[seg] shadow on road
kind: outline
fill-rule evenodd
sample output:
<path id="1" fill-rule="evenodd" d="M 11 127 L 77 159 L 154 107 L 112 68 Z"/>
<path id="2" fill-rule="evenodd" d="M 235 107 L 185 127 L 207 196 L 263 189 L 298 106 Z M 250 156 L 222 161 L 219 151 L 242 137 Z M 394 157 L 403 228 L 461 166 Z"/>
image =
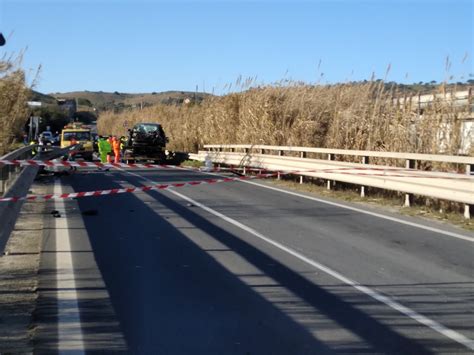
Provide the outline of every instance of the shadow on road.
<path id="1" fill-rule="evenodd" d="M 317 354 L 337 352 L 352 352 L 422 354 L 431 352 L 422 343 L 406 337 L 334 294 L 315 284 L 259 249 L 188 208 L 161 193 L 148 192 L 158 207 L 143 202 L 139 195 L 128 194 L 77 199 L 81 211 L 96 209 L 97 215 L 83 217 L 95 257 L 128 345 L 132 352 L 174 354 L 184 353 L 203 354 L 223 353 L 230 354 Z M 338 343 L 337 339 L 329 344 L 320 341 L 301 323 L 296 322 L 275 304 L 269 301 L 220 264 L 208 252 L 197 245 L 168 220 L 171 214 L 176 214 L 244 259 L 267 276 L 311 306 L 314 314 L 319 314 L 335 323 L 337 327 L 347 329 L 362 341 L 351 344 Z M 109 175 L 91 174 L 87 176 L 67 178 L 75 191 L 120 187 L 123 181 L 139 186 L 139 179 L 114 173 Z M 86 312 L 81 321 L 93 321 L 94 313 Z M 94 299 L 79 307 L 94 307 Z M 324 322 L 319 322 L 318 327 L 325 327 Z"/>

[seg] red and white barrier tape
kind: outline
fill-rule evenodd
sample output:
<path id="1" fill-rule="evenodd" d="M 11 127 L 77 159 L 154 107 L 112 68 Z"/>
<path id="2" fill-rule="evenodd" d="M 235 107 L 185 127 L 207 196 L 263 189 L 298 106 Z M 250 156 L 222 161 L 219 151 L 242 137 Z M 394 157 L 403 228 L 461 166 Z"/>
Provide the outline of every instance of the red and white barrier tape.
<path id="1" fill-rule="evenodd" d="M 177 188 L 187 186 L 193 186 L 207 184 L 211 184 L 241 180 L 245 180 L 267 178 L 272 176 L 276 176 L 276 174 L 264 174 L 262 175 L 233 177 L 214 179 L 207 179 L 196 181 L 184 182 L 180 183 L 160 184 L 149 186 L 126 188 L 120 188 L 105 190 L 101 190 L 82 192 L 67 193 L 61 194 L 32 195 L 20 197 L 8 197 L 0 198 L 0 202 L 37 201 L 42 201 L 62 199 L 109 195 L 127 193 L 132 193 L 155 190 L 161 190 L 174 187 Z"/>
<path id="2" fill-rule="evenodd" d="M 0 165 L 7 165 L 28 166 L 61 167 L 84 167 L 105 168 L 109 168 L 113 167 L 118 168 L 133 168 L 144 169 L 169 168 L 174 166 L 162 164 L 149 164 L 107 163 L 94 162 L 72 161 L 46 160 L 47 161 L 35 160 L 0 160 Z"/>
<path id="3" fill-rule="evenodd" d="M 386 175 L 387 169 L 364 169 L 367 170 L 383 170 L 385 173 L 370 173 L 343 171 L 341 170 L 359 170 L 359 168 L 340 168 L 336 169 L 303 170 L 295 171 L 281 171 L 269 173 L 260 173 L 256 175 L 250 175 L 235 177 L 230 177 L 215 179 L 208 179 L 179 183 L 163 184 L 141 187 L 101 190 L 81 192 L 67 193 L 59 195 L 50 194 L 44 195 L 33 195 L 18 197 L 6 197 L 0 198 L 0 202 L 35 201 L 41 200 L 62 199 L 109 195 L 113 194 L 130 193 L 154 190 L 161 190 L 173 187 L 193 186 L 205 184 L 211 184 L 223 182 L 228 182 L 241 180 L 260 179 L 274 177 L 284 175 L 296 175 L 308 172 L 328 173 L 329 174 L 334 173 L 348 175 L 355 175 L 381 177 L 389 178 L 396 177 L 424 178 L 429 177 L 425 174 L 421 175 L 395 174 Z M 462 176 L 463 179 L 468 179 L 474 181 L 474 177 Z M 265 171 L 265 169 L 260 169 L 250 168 L 255 171 Z M 185 168 L 185 170 L 197 170 L 192 168 Z M 176 169 L 176 166 L 165 166 Z M 460 179 L 461 177 L 453 177 L 453 179 Z M 451 177 L 441 177 L 448 180 Z M 440 178 L 438 175 L 433 178 Z M 232 168 L 227 169 L 232 170 Z"/>

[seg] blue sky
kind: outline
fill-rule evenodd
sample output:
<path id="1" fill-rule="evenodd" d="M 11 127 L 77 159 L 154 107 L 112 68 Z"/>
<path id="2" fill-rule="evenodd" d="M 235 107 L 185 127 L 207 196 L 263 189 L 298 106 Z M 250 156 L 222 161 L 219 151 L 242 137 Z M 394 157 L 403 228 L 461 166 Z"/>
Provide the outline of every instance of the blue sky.
<path id="1" fill-rule="evenodd" d="M 272 1 L 268 0 L 252 1 L 197 1 L 53 0 L 0 0 L 0 29 L 7 38 L 7 45 L 0 48 L 0 55 L 16 53 L 26 48 L 23 66 L 32 71 L 41 64 L 42 70 L 37 89 L 43 92 L 60 92 L 76 90 L 95 90 L 129 92 L 146 92 L 172 90 L 204 90 L 222 93 L 225 84 L 235 82 L 239 75 L 257 78 L 258 82 L 270 83 L 285 78 L 313 83 L 369 79 L 374 71 L 378 78 L 384 77 L 387 66 L 392 65 L 387 79 L 401 82 L 440 81 L 446 77 L 445 62 L 447 55 L 452 63 L 449 75 L 453 75 L 455 80 L 465 81 L 473 72 L 473 0 L 394 0 Z"/>

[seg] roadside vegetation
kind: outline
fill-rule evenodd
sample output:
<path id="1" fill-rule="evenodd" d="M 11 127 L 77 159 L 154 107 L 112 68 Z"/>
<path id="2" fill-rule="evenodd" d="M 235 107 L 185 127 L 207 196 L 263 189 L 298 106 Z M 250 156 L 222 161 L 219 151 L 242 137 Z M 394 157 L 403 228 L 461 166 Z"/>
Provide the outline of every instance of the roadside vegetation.
<path id="1" fill-rule="evenodd" d="M 0 59 L 0 150 L 0 156 L 6 153 L 16 142 L 18 137 L 20 137 L 28 114 L 27 102 L 30 91 L 26 82 L 25 73 L 21 68 L 21 55 L 20 57 L 7 59 Z"/>
<path id="2" fill-rule="evenodd" d="M 468 111 L 462 112 L 450 102 L 437 101 L 421 110 L 409 98 L 417 95 L 394 83 L 388 84 L 380 80 L 329 85 L 313 85 L 297 82 L 284 81 L 271 85 L 252 87 L 250 78 L 239 93 L 208 97 L 198 104 L 170 105 L 159 104 L 139 110 L 131 110 L 118 113 L 108 111 L 100 115 L 98 123 L 99 131 L 105 134 L 123 135 L 127 128 L 138 122 L 157 122 L 162 124 L 170 139 L 169 149 L 194 152 L 204 144 L 263 144 L 406 152 L 458 154 L 460 145 L 460 119 Z M 435 93 L 447 93 L 459 90 L 456 84 L 444 84 L 436 85 Z"/>

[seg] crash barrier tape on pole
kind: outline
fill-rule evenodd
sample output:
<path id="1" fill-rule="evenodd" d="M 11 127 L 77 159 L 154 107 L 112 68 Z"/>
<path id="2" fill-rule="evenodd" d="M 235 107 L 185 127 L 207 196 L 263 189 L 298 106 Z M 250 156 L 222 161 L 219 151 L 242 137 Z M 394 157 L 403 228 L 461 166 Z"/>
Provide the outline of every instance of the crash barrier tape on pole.
<path id="1" fill-rule="evenodd" d="M 449 173 L 459 176 L 444 176 L 428 175 L 427 172 L 410 169 L 391 167 L 378 168 L 370 167 L 342 167 L 344 168 L 322 169 L 313 169 L 301 170 L 296 172 L 280 171 L 279 174 L 291 174 L 317 172 L 338 173 L 343 174 L 373 176 L 401 177 L 420 178 L 434 178 L 456 180 L 469 180 L 474 179 L 474 177 L 459 173 Z M 113 168 L 151 169 L 164 168 L 171 168 L 175 170 L 176 166 L 163 164 L 147 164 L 125 163 L 106 163 L 94 162 L 72 161 L 66 161 L 48 160 L 44 161 L 36 160 L 0 160 L 0 165 L 38 166 L 49 167 L 67 167 L 71 168 L 76 167 Z M 236 167 L 225 168 L 217 167 L 219 168 L 208 169 L 207 171 L 236 171 L 242 170 L 250 172 L 252 171 L 267 172 L 272 170 L 260 168 L 242 167 L 234 168 Z M 380 171 L 385 173 L 383 174 L 342 172 L 345 170 L 349 171 L 353 170 L 358 171 Z M 386 175 L 387 172 L 421 173 L 424 175 L 414 175 L 410 174 L 402 175 Z M 206 171 L 205 169 L 194 168 L 197 171 Z"/>
<path id="2" fill-rule="evenodd" d="M 399 175 L 389 175 L 377 173 L 375 174 L 348 172 L 350 171 L 340 171 L 349 169 L 353 170 L 358 168 L 341 168 L 337 169 L 322 169 L 308 170 L 286 171 L 280 171 L 269 173 L 260 173 L 256 175 L 247 175 L 236 177 L 228 177 L 217 179 L 207 179 L 180 183 L 160 184 L 141 187 L 100 190 L 82 192 L 66 193 L 58 195 L 51 194 L 41 195 L 33 195 L 17 197 L 8 197 L 0 198 L 0 202 L 35 201 L 41 200 L 62 199 L 87 197 L 126 193 L 131 193 L 154 190 L 161 190 L 176 187 L 193 186 L 205 184 L 212 184 L 224 182 L 228 182 L 242 180 L 261 179 L 285 175 L 295 175 L 310 172 L 319 173 L 355 175 L 382 177 L 388 178 L 391 177 L 417 177 L 419 176 L 397 174 Z M 183 170 L 206 172 L 204 169 L 183 168 Z M 253 168 L 254 171 L 262 171 L 266 169 L 257 169 Z M 176 166 L 167 166 L 178 170 Z M 474 177 L 465 177 L 474 181 Z M 365 169 L 368 170 L 379 170 L 377 169 Z M 219 169 L 208 169 L 214 171 Z M 118 164 L 108 164 L 112 166 Z"/>

